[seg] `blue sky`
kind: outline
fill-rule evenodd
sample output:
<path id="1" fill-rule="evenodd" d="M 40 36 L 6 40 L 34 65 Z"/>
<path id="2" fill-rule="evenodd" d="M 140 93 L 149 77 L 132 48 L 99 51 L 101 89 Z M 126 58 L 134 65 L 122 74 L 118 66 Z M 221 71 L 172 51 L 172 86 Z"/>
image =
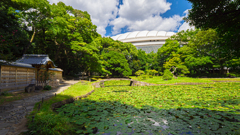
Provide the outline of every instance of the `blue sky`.
<path id="1" fill-rule="evenodd" d="M 97 32 L 104 36 L 113 36 L 124 33 L 133 31 L 152 30 L 162 31 L 177 32 L 181 30 L 185 30 L 191 27 L 181 19 L 187 15 L 187 10 L 191 8 L 191 4 L 186 0 L 61 0 L 63 2 L 67 5 L 69 5 L 76 9 L 82 10 L 83 11 L 87 11 L 91 16 L 92 22 L 98 27 Z M 53 0 L 49 0 L 50 4 L 59 2 L 60 0 Z"/>

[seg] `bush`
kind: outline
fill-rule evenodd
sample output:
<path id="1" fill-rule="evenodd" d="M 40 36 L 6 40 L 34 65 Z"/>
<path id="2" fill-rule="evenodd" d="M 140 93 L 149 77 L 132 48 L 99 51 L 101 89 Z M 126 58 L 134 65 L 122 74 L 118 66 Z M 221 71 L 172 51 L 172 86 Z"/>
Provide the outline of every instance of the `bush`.
<path id="1" fill-rule="evenodd" d="M 44 90 L 51 90 L 53 88 L 51 86 L 47 85 L 45 87 L 44 85 Z"/>
<path id="2" fill-rule="evenodd" d="M 148 75 L 141 75 L 137 77 L 139 81 L 140 80 L 146 80 L 148 77 Z"/>
<path id="3" fill-rule="evenodd" d="M 154 70 L 146 70 L 147 74 L 150 75 L 154 76 L 159 72 L 157 71 L 153 69 Z"/>
<path id="4" fill-rule="evenodd" d="M 146 75 L 142 75 L 142 79 L 145 80 L 149 77 Z"/>
<path id="5" fill-rule="evenodd" d="M 172 71 L 169 71 L 167 68 L 165 71 L 164 69 L 163 80 L 172 80 L 173 76 L 174 75 L 170 72 Z"/>
<path id="6" fill-rule="evenodd" d="M 240 77 L 240 74 L 236 73 L 227 73 L 227 76 L 230 77 Z"/>
<path id="7" fill-rule="evenodd" d="M 0 93 L 0 95 L 5 96 L 11 96 L 13 94 L 6 92 L 8 91 L 3 91 L 5 92 Z"/>
<path id="8" fill-rule="evenodd" d="M 149 75 L 149 78 L 153 78 L 153 76 L 151 75 Z"/>
<path id="9" fill-rule="evenodd" d="M 145 74 L 145 72 L 141 70 L 137 70 L 139 71 L 135 72 L 135 75 L 139 76 L 143 74 Z"/>

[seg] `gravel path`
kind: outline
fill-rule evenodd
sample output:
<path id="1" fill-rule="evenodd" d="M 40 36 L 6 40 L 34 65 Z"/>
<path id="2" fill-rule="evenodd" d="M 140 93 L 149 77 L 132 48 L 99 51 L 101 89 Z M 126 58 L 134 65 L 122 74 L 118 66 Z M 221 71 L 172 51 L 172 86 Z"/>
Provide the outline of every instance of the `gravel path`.
<path id="1" fill-rule="evenodd" d="M 46 92 L 41 94 L 30 97 L 20 100 L 14 101 L 10 103 L 0 106 L 0 135 L 18 135 L 18 134 L 27 130 L 25 125 L 27 120 L 26 120 L 25 116 L 30 113 L 33 109 L 35 104 L 36 103 L 42 100 L 42 98 L 47 99 L 55 95 L 56 92 L 56 94 L 60 93 L 65 90 L 72 85 L 80 81 L 65 81 L 64 83 L 57 88 Z M 25 128 L 25 129 L 23 128 L 24 126 Z"/>

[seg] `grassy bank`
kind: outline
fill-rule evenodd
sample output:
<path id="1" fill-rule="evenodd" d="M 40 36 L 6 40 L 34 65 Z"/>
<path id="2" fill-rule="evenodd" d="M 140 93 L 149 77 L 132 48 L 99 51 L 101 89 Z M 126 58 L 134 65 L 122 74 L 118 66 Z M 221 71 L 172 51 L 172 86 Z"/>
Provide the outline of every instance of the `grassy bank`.
<path id="1" fill-rule="evenodd" d="M 240 83 L 240 78 L 199 78 L 183 77 L 179 77 L 176 79 L 173 78 L 172 80 L 167 80 L 167 81 L 162 79 L 162 76 L 153 76 L 153 78 L 146 78 L 145 80 L 141 80 L 137 77 L 133 76 L 129 77 L 135 80 L 141 81 L 149 83 L 160 84 L 166 84 L 183 83 L 214 83 L 216 81 L 239 81 Z"/>
<path id="2" fill-rule="evenodd" d="M 63 100 L 82 95 L 86 94 L 92 90 L 93 90 L 92 84 L 88 83 L 84 85 L 80 82 L 78 83 L 73 85 L 63 92 L 59 93 L 56 97 L 53 97 L 47 100 L 42 104 L 41 103 L 41 108 L 42 109 L 38 110 L 38 107 L 41 102 L 40 102 L 36 104 L 35 105 L 34 109 L 28 117 L 28 127 L 29 131 L 25 134 L 60 134 L 67 133 L 71 134 L 73 130 L 74 132 L 73 126 L 66 117 L 61 117 L 54 112 L 51 108 L 52 104 Z M 32 122 L 32 116 L 34 116 L 34 122 Z"/>

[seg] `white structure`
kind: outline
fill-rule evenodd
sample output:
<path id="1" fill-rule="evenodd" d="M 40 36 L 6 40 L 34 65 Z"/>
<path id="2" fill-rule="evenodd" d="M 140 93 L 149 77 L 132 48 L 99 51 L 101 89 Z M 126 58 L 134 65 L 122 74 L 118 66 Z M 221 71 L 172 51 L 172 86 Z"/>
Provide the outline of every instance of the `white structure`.
<path id="1" fill-rule="evenodd" d="M 129 42 L 136 46 L 137 49 L 141 49 L 147 53 L 149 53 L 153 51 L 155 53 L 157 52 L 159 48 L 161 48 L 164 43 L 165 45 L 165 40 L 169 38 L 170 37 L 175 34 L 174 32 L 158 31 L 133 31 L 135 32 L 130 32 L 122 34 L 117 35 L 112 37 L 111 38 L 115 40 L 119 40 L 120 41 L 129 43 Z"/>

